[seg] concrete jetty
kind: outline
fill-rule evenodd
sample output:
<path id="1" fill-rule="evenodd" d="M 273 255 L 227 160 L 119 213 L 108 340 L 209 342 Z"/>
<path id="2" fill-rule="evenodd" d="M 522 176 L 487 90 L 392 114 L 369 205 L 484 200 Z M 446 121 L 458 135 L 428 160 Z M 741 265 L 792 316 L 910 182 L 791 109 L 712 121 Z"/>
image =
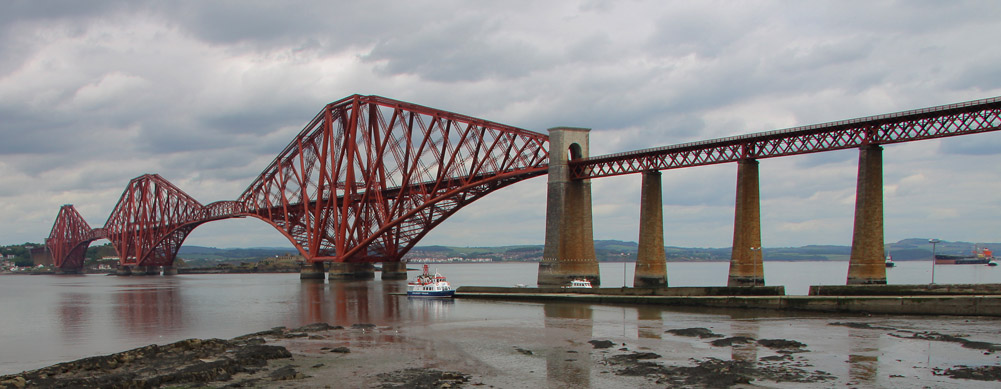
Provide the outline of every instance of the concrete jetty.
<path id="1" fill-rule="evenodd" d="M 563 301 L 622 304 L 650 304 L 672 306 L 808 311 L 840 313 L 876 314 L 990 316 L 1001 317 L 1001 284 L 948 285 L 937 284 L 933 285 L 877 285 L 813 286 L 809 296 L 785 296 L 783 286 L 729 287 L 612 288 L 577 289 L 548 287 L 535 288 L 462 286 L 456 290 L 455 298 L 515 300 L 528 301 Z"/>

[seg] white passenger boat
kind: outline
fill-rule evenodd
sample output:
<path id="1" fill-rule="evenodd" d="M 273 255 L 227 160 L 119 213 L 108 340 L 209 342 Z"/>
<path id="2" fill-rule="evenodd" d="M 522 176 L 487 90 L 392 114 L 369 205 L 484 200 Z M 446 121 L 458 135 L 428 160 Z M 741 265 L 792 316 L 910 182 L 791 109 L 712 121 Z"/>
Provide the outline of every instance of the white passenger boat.
<path id="1" fill-rule="evenodd" d="M 566 288 L 592 288 L 592 285 L 589 280 L 585 279 L 573 279 L 575 280 L 571 280 L 570 284 L 563 287 Z"/>
<path id="2" fill-rule="evenodd" d="M 415 280 L 408 283 L 407 296 L 416 297 L 453 297 L 455 290 L 444 277 L 436 271 L 433 276 L 429 273 L 428 264 L 423 265 L 423 273 L 417 276 Z"/>

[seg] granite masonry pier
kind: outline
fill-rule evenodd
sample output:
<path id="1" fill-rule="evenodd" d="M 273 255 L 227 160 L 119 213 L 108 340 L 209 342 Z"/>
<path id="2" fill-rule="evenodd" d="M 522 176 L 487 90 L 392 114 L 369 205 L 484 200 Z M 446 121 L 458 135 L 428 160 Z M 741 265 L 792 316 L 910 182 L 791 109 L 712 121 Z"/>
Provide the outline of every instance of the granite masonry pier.
<path id="1" fill-rule="evenodd" d="M 1001 284 L 935 284 L 931 285 L 871 285 L 811 286 L 809 296 L 785 296 L 783 286 L 721 287 L 616 288 L 577 289 L 553 287 L 528 288 L 463 286 L 457 289 L 455 298 L 468 298 L 529 301 L 569 301 L 595 303 L 634 304 L 651 304 L 673 306 L 810 311 L 840 313 L 879 314 L 1001 316 Z"/>

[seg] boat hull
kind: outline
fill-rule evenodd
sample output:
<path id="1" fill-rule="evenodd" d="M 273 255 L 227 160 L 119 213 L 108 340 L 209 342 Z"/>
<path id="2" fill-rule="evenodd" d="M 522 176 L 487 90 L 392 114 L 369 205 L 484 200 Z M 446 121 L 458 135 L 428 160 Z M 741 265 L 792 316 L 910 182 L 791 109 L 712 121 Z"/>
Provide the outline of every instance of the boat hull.
<path id="1" fill-rule="evenodd" d="M 936 259 L 936 265 L 944 265 L 953 264 L 957 265 L 972 264 L 989 264 L 990 260 L 986 259 Z"/>
<path id="2" fill-rule="evenodd" d="M 455 290 L 448 290 L 444 291 L 408 291 L 407 294 L 408 297 L 440 297 L 449 298 L 454 296 Z"/>
<path id="3" fill-rule="evenodd" d="M 988 264 L 991 262 L 991 258 L 986 258 L 971 256 L 963 256 L 941 255 L 936 255 L 935 260 L 935 265 L 942 265 L 955 264 L 959 265 L 968 264 Z"/>

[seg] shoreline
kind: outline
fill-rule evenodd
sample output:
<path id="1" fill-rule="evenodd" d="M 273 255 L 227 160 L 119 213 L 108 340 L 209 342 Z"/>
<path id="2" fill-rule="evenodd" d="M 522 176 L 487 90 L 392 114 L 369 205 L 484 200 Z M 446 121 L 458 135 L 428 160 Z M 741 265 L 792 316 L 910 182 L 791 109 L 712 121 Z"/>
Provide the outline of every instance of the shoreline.
<path id="1" fill-rule="evenodd" d="M 346 327 L 315 323 L 293 329 L 278 327 L 229 339 L 189 339 L 163 345 L 152 345 L 107 355 L 91 357 L 0 377 L 1 388 L 70 387 L 272 387 L 276 388 L 329 387 L 433 388 L 570 386 L 575 387 L 732 387 L 745 388 L 776 385 L 807 387 L 857 385 L 874 375 L 839 377 L 828 366 L 824 342 L 792 331 L 783 338 L 758 338 L 758 334 L 744 330 L 697 327 L 671 328 L 652 338 L 625 339 L 582 332 L 572 322 L 545 328 L 541 333 L 527 334 L 519 329 L 499 330 L 490 326 L 468 334 L 469 328 L 433 330 L 359 323 Z M 955 344 L 973 354 L 992 356 L 1001 345 L 944 333 L 892 327 L 871 319 L 855 318 L 849 323 L 832 317 L 817 324 L 871 339 L 883 339 L 905 345 L 916 341 Z M 940 381 L 935 384 L 962 386 L 991 385 L 1001 381 L 1001 365 L 939 367 L 912 367 Z M 851 357 L 848 362 L 876 372 L 876 357 Z M 923 380 L 892 373 L 887 379 L 905 385 Z M 883 362 L 898 365 L 889 372 L 907 368 L 913 361 L 887 361 Z M 482 331 L 494 337 L 488 344 L 478 338 Z M 471 345 L 465 342 L 471 335 L 477 339 Z M 661 343 L 671 343 L 666 350 Z"/>

